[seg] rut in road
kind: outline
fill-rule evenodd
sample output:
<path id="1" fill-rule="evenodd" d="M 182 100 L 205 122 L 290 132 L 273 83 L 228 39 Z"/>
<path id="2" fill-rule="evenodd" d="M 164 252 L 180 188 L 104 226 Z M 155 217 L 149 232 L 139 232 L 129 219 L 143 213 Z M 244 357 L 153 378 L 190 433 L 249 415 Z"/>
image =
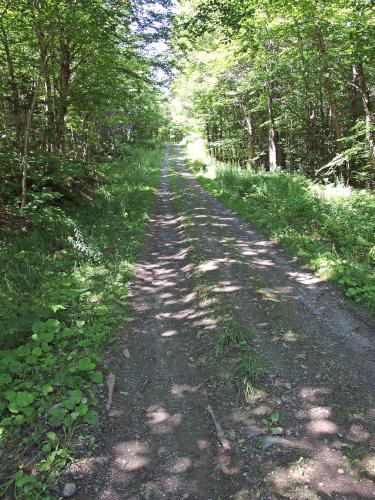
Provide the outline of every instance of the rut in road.
<path id="1" fill-rule="evenodd" d="M 300 268 L 294 259 L 285 257 L 274 244 L 257 233 L 204 191 L 185 168 L 182 149 L 176 146 L 168 150 L 163 167 L 161 184 L 150 228 L 145 255 L 137 270 L 133 285 L 134 319 L 108 358 L 108 370 L 116 371 L 117 378 L 112 406 L 98 436 L 99 446 L 94 457 L 79 465 L 82 479 L 77 492 L 78 498 L 129 499 L 330 498 L 375 498 L 375 448 L 374 432 L 375 414 L 374 397 L 375 375 L 373 325 L 354 309 L 339 291 Z M 221 448 L 209 405 L 231 444 L 230 451 Z M 124 346 L 129 350 L 130 360 L 121 355 Z"/>

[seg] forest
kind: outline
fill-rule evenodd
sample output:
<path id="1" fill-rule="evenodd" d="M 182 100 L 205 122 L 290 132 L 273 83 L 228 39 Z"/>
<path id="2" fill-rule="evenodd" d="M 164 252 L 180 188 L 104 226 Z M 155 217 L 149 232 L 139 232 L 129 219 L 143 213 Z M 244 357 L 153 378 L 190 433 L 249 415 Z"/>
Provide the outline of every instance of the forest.
<path id="1" fill-rule="evenodd" d="M 278 464 L 309 464 L 319 485 L 322 481 L 312 462 L 325 445 L 308 437 L 293 455 L 291 441 L 304 431 L 283 431 L 294 422 L 277 389 L 302 391 L 321 382 L 321 394 L 337 393 L 337 401 L 320 401 L 321 407 L 330 409 L 336 437 L 346 440 L 355 425 L 373 436 L 373 404 L 367 384 L 371 385 L 371 355 L 375 297 L 375 14 L 373 0 L 0 0 L 0 498 L 48 499 L 75 496 L 82 498 L 341 498 L 372 498 L 375 466 L 371 438 L 349 442 L 343 468 L 352 477 L 344 488 L 340 471 L 328 488 L 296 480 L 293 491 L 273 478 Z M 276 309 L 293 300 L 285 291 L 294 285 L 257 268 L 260 261 L 272 260 L 275 251 L 284 259 L 268 265 L 289 276 L 311 273 L 310 284 L 301 294 L 320 293 L 321 281 L 331 286 L 324 325 L 310 311 L 318 299 L 313 294 L 306 314 Z M 316 352 L 310 355 L 308 344 L 291 343 L 289 362 L 254 340 L 263 328 L 279 342 L 296 330 L 325 346 L 323 330 L 331 333 L 333 343 L 324 348 L 333 356 L 327 377 Z M 151 427 L 168 411 L 186 414 L 167 399 L 182 388 L 201 397 L 192 405 L 204 409 L 192 417 L 192 426 L 173 431 Z M 144 432 L 148 447 L 158 456 L 180 456 L 174 464 L 147 458 L 150 476 L 138 478 L 143 450 L 113 459 L 115 442 L 140 443 Z M 206 469 L 219 471 L 223 478 L 174 472 L 180 462 L 210 449 L 205 440 L 219 443 L 220 451 L 208 453 Z M 133 460 L 136 465 L 116 469 L 125 482 L 101 478 L 104 473 L 84 468 L 104 456 L 109 472 L 115 464 Z M 336 340 L 336 329 L 351 339 L 359 333 L 371 347 L 361 354 Z M 251 252 L 241 253 L 249 235 L 240 233 L 243 222 L 261 235 Z M 127 341 L 134 314 L 140 331 L 149 331 L 150 341 Z M 133 423 L 128 436 L 122 429 L 110 439 L 109 421 L 121 429 L 121 410 Z M 355 402 L 348 403 L 345 390 L 338 389 L 343 379 L 350 379 L 358 389 Z M 288 448 L 291 457 L 263 456 L 275 444 Z M 297 359 L 309 380 L 296 372 L 293 383 L 286 381 Z M 254 480 L 244 464 L 249 456 L 259 461 Z M 191 434 L 201 450 L 192 452 L 181 436 Z M 251 429 L 258 441 L 240 437 L 244 425 Z M 174 439 L 161 444 L 153 439 L 170 432 Z M 137 426 L 144 417 L 140 410 L 151 413 L 141 432 Z M 186 335 L 184 347 L 174 341 L 175 332 Z M 342 366 L 336 367 L 335 349 L 341 350 Z M 259 262 L 251 259 L 268 240 Z M 182 308 L 191 295 L 193 313 Z M 188 331 L 205 342 L 198 348 Z M 227 384 L 235 389 L 236 397 L 227 395 Z M 119 414 L 111 414 L 112 395 Z M 139 310 L 136 295 L 147 303 Z M 178 323 L 178 311 L 189 325 Z M 227 286 L 239 291 L 226 296 Z M 200 436 L 210 421 L 211 431 Z M 218 420 L 231 427 L 224 432 Z M 149 372 L 153 362 L 160 372 Z M 256 413 L 262 402 L 266 413 Z M 252 301 L 262 304 L 258 313 Z M 172 474 L 176 485 L 167 482 Z"/>
<path id="2" fill-rule="evenodd" d="M 278 167 L 290 172 L 302 172 L 309 177 L 323 179 L 337 176 L 347 183 L 362 187 L 373 186 L 375 158 L 374 141 L 374 115 L 371 91 L 373 87 L 374 21 L 372 2 L 354 0 L 349 2 L 331 1 L 273 2 L 223 1 L 182 2 L 181 13 L 176 19 L 178 36 L 175 42 L 181 75 L 174 84 L 176 96 L 184 96 L 180 120 L 186 131 L 190 128 L 185 119 L 190 113 L 192 119 L 199 117 L 201 128 L 209 142 L 212 154 L 222 161 L 237 161 L 243 166 L 261 166 L 272 172 Z"/>
<path id="3" fill-rule="evenodd" d="M 177 35 L 172 39 L 178 71 L 172 85 L 172 107 L 175 127 L 189 139 L 192 165 L 198 171 L 212 165 L 217 179 L 202 178 L 203 185 L 250 221 L 281 242 L 291 253 L 296 254 L 322 274 L 344 285 L 349 296 L 360 302 L 375 303 L 374 261 L 375 210 L 373 193 L 375 174 L 374 134 L 375 126 L 374 96 L 374 45 L 375 23 L 374 9 L 371 1 L 304 1 L 300 2 L 276 1 L 208 1 L 182 2 L 174 22 Z M 206 151 L 202 150 L 202 138 L 206 144 Z"/>

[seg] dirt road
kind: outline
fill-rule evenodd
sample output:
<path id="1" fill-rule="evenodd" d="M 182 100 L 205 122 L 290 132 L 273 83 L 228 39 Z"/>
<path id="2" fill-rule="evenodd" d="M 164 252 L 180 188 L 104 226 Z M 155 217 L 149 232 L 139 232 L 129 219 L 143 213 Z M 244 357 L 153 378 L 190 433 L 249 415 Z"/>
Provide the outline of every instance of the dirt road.
<path id="1" fill-rule="evenodd" d="M 94 457 L 81 465 L 76 497 L 84 499 L 151 499 L 340 498 L 375 498 L 375 408 L 374 404 L 375 360 L 374 326 L 357 312 L 341 293 L 299 267 L 295 260 L 284 256 L 276 246 L 256 232 L 202 190 L 185 168 L 182 149 L 172 146 L 163 165 L 162 181 L 150 228 L 146 253 L 138 268 L 132 288 L 134 317 L 115 349 L 113 365 L 107 367 L 117 375 L 112 406 L 99 435 L 99 446 Z M 122 356 L 125 347 L 131 356 Z"/>

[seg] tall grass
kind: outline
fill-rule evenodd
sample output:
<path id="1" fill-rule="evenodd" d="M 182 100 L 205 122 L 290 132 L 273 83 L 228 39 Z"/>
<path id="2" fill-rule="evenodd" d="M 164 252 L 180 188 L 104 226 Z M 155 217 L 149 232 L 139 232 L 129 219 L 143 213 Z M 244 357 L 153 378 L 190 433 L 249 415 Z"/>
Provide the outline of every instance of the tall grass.
<path id="1" fill-rule="evenodd" d="M 254 172 L 227 165 L 221 165 L 217 170 L 214 180 L 200 175 L 200 182 L 210 191 L 217 196 L 229 207 L 236 211 L 246 220 L 278 241 L 289 253 L 298 255 L 304 263 L 313 267 L 316 272 L 345 286 L 347 295 L 360 302 L 375 306 L 375 196 L 368 191 L 352 189 L 344 186 L 322 185 L 316 184 L 300 175 L 292 175 L 280 171 L 274 174 L 263 172 Z"/>

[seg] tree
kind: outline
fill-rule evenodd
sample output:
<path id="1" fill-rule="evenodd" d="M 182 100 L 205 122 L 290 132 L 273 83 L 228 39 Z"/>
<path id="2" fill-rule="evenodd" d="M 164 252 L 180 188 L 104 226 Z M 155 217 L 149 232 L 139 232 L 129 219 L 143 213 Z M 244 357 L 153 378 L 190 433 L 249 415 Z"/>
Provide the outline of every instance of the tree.
<path id="1" fill-rule="evenodd" d="M 375 15 L 370 1 L 364 0 L 304 0 L 300 2 L 273 0 L 250 1 L 240 0 L 183 0 L 179 5 L 174 32 L 177 61 L 184 55 L 185 61 L 179 68 L 175 85 L 175 100 L 185 101 L 185 107 L 190 109 L 190 120 L 196 116 L 212 145 L 211 150 L 219 157 L 227 156 L 224 150 L 235 152 L 235 161 L 262 166 L 272 171 L 278 167 L 293 170 L 303 169 L 306 174 L 313 177 L 338 175 L 347 182 L 364 184 L 374 182 L 374 114 L 371 96 L 375 81 L 374 63 Z M 204 60 L 198 70 L 195 66 L 193 72 L 200 71 L 202 80 L 215 67 L 215 85 L 193 85 L 199 79 L 191 75 L 193 59 L 203 53 L 214 58 L 209 67 Z M 186 95 L 182 94 L 190 79 L 192 86 Z"/>
<path id="2" fill-rule="evenodd" d="M 74 158 L 88 162 L 97 155 L 118 153 L 118 143 L 154 137 L 161 122 L 159 115 L 160 91 L 152 76 L 155 62 L 145 49 L 146 40 L 153 41 L 166 36 L 166 28 L 160 33 L 150 33 L 141 26 L 144 19 L 167 27 L 166 13 L 162 10 L 154 14 L 148 10 L 152 3 L 138 0 L 132 2 L 93 0 L 74 2 L 66 0 L 18 0 L 7 3 L 0 12 L 0 126 L 3 133 L 2 147 L 11 153 L 18 152 L 21 165 L 22 189 L 22 206 L 26 205 L 27 167 L 30 150 L 34 156 L 48 154 L 59 156 L 62 160 Z M 168 1 L 157 2 L 161 9 Z"/>

